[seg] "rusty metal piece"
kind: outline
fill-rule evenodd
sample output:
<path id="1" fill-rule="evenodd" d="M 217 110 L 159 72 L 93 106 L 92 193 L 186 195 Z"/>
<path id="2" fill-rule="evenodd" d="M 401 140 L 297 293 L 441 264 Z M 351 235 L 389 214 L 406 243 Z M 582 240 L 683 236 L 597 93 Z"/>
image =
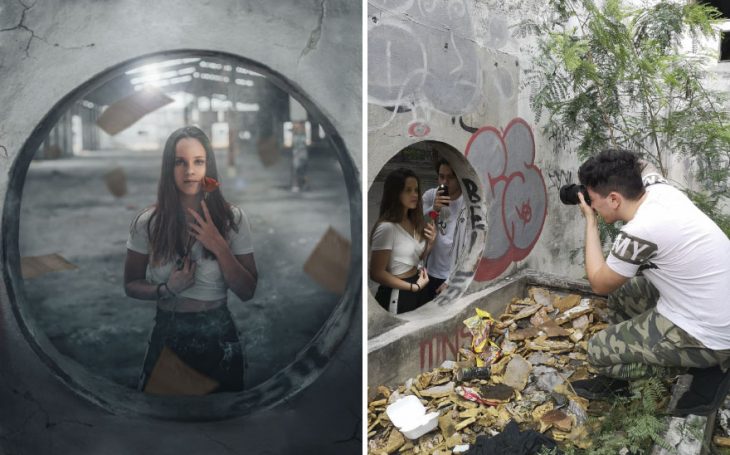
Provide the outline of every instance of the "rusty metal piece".
<path id="1" fill-rule="evenodd" d="M 497 384 L 495 385 L 488 385 L 480 387 L 480 394 L 484 400 L 488 401 L 493 404 L 505 403 L 509 402 L 514 395 L 515 392 L 513 388 L 505 384 Z"/>
<path id="2" fill-rule="evenodd" d="M 541 418 L 541 422 L 555 427 L 556 428 L 561 431 L 568 432 L 572 427 L 573 423 L 571 417 L 562 411 L 557 409 L 546 412 Z"/>

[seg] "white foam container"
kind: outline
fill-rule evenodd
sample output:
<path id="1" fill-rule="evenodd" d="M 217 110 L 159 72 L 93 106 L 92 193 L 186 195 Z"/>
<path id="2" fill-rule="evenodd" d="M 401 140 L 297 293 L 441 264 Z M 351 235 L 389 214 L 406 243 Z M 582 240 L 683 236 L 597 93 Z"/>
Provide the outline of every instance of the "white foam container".
<path id="1" fill-rule="evenodd" d="M 426 413 L 426 409 L 417 397 L 413 395 L 408 395 L 398 400 L 390 405 L 386 408 L 386 413 L 391 421 L 405 437 L 412 440 L 417 438 L 435 429 L 438 424 L 439 412 Z"/>

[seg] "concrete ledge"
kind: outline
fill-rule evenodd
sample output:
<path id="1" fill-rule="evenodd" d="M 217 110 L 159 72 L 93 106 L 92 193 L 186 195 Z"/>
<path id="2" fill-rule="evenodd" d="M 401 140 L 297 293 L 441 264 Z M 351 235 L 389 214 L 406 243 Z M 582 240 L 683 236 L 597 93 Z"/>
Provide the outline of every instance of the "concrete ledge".
<path id="1" fill-rule="evenodd" d="M 574 280 L 530 270 L 524 270 L 499 281 L 482 290 L 442 305 L 438 301 L 431 302 L 413 312 L 402 314 L 397 317 L 402 323 L 368 340 L 368 384 L 391 386 L 402 382 L 422 372 L 435 368 L 445 360 L 455 360 L 460 347 L 470 342 L 471 336 L 463 324 L 463 320 L 474 314 L 474 309 L 478 307 L 496 316 L 501 314 L 514 297 L 525 297 L 528 286 L 539 286 L 573 292 L 587 293 L 591 292 L 587 282 L 583 280 Z"/>

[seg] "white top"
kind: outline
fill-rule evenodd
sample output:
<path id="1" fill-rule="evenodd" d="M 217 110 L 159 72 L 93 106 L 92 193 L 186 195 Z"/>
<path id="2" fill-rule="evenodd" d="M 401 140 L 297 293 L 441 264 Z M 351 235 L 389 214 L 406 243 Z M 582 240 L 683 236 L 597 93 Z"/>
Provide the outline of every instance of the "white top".
<path id="1" fill-rule="evenodd" d="M 451 201 L 449 205 L 441 208 L 436 224 L 437 235 L 427 261 L 428 274 L 438 279 L 448 279 L 458 258 L 459 250 L 456 246 L 461 244 L 461 239 L 463 235 L 463 228 L 466 224 L 467 219 L 462 193 L 459 197 Z M 436 194 L 436 187 L 426 191 L 423 195 L 424 214 L 430 221 L 429 213 L 433 210 Z"/>
<path id="2" fill-rule="evenodd" d="M 213 301 L 225 298 L 227 289 L 218 263 L 215 258 L 204 258 L 202 244 L 196 240 L 191 248 L 190 256 L 192 260 L 196 262 L 195 279 L 194 285 L 178 294 L 179 296 L 203 301 Z M 253 247 L 250 226 L 245 213 L 239 208 L 231 205 L 238 229 L 236 233 L 232 228 L 229 232 L 228 243 L 233 255 L 239 255 L 253 253 Z M 128 249 L 148 256 L 151 252 L 147 230 L 148 225 L 152 212 L 152 208 L 146 208 L 137 219 L 137 223 L 130 226 L 130 235 L 126 245 Z M 168 281 L 175 261 L 171 261 L 155 267 L 148 263 L 146 272 L 146 280 L 154 284 Z"/>
<path id="3" fill-rule="evenodd" d="M 396 223 L 388 222 L 382 222 L 377 225 L 372 235 L 371 248 L 373 251 L 384 250 L 391 250 L 390 260 L 386 270 L 390 273 L 397 276 L 407 272 L 418 265 L 421 256 L 425 248 L 426 244 L 425 240 L 418 241 L 411 236 L 403 227 Z"/>
<path id="4" fill-rule="evenodd" d="M 622 228 L 613 245 L 606 262 L 611 269 L 626 277 L 631 277 L 641 270 L 646 278 L 656 287 L 660 294 L 657 304 L 658 312 L 704 344 L 708 348 L 717 350 L 730 349 L 730 241 L 720 228 L 693 204 L 684 193 L 662 182 L 646 187 L 647 197 L 638 209 L 633 219 Z"/>

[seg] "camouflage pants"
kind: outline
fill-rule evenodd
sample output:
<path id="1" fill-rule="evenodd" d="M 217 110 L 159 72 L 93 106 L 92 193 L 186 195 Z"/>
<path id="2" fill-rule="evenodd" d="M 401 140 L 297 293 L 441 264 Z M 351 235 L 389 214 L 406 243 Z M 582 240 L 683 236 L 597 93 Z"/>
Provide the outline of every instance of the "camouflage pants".
<path id="1" fill-rule="evenodd" d="M 590 363 L 600 374 L 614 378 L 633 379 L 649 376 L 675 374 L 684 368 L 691 367 L 703 368 L 719 365 L 723 368 L 730 366 L 730 350 L 713 350 L 706 347 L 692 336 L 658 313 L 655 306 L 659 296 L 658 291 L 644 277 L 634 277 L 609 296 L 608 303 L 609 311 L 612 317 L 611 326 L 593 336 L 588 343 L 588 358 Z"/>

